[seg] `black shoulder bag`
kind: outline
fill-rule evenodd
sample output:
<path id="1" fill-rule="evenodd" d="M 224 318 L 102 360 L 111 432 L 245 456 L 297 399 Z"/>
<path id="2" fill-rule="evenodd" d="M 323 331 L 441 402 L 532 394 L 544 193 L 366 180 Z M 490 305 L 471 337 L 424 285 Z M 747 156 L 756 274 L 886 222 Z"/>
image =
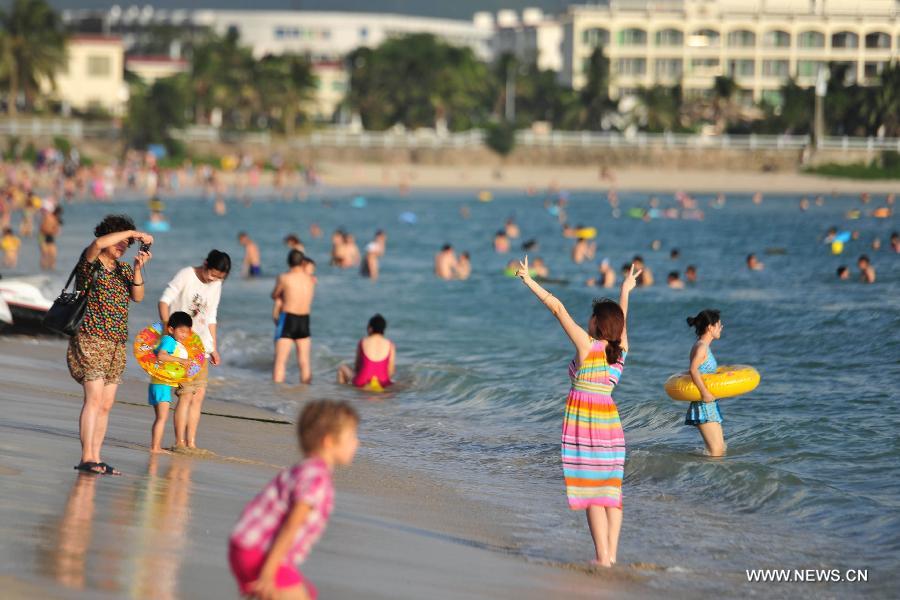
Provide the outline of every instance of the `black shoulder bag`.
<path id="1" fill-rule="evenodd" d="M 67 291 L 75 278 L 78 265 L 76 264 L 63 289 L 43 318 L 42 323 L 45 328 L 56 333 L 68 336 L 73 336 L 78 332 L 86 310 L 88 295 L 96 280 L 98 273 L 95 265 L 93 268 L 90 283 L 85 290 L 78 290 L 76 285 L 71 292 Z"/>

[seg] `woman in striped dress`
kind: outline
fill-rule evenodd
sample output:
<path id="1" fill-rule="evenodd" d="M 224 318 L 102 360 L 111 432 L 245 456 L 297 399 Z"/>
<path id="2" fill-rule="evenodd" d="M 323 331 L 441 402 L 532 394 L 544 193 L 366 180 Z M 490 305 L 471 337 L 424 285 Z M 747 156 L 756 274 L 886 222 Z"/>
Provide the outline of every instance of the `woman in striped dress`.
<path id="1" fill-rule="evenodd" d="M 628 346 L 626 323 L 629 296 L 641 272 L 632 266 L 622 285 L 619 304 L 607 299 L 595 301 L 587 332 L 577 324 L 560 301 L 534 281 L 529 274 L 527 255 L 516 274 L 554 315 L 576 348 L 576 354 L 568 368 L 572 385 L 567 399 L 562 432 L 562 461 L 569 507 L 574 510 L 585 510 L 595 547 L 597 564 L 608 567 L 615 563 L 619 534 L 622 522 L 622 481 L 625 456 L 625 441 L 618 413 L 611 394 L 621 375 Z"/>

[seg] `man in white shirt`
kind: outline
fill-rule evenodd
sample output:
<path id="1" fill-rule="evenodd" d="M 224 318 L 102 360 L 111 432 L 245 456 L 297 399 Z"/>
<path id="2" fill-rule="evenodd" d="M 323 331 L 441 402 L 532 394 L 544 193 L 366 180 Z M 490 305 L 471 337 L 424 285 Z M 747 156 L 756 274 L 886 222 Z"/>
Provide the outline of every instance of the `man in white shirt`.
<path id="1" fill-rule="evenodd" d="M 196 437 L 208 380 L 208 364 L 219 365 L 220 361 L 216 338 L 218 305 L 220 300 L 222 283 L 231 270 L 231 260 L 228 254 L 213 249 L 208 255 L 202 266 L 185 268 L 179 271 L 168 284 L 160 299 L 158 307 L 161 320 L 165 324 L 172 312 L 181 311 L 188 313 L 193 319 L 192 329 L 201 339 L 207 354 L 207 360 L 195 379 L 181 384 L 176 392 L 179 398 L 173 418 L 176 438 L 176 448 L 196 448 Z"/>

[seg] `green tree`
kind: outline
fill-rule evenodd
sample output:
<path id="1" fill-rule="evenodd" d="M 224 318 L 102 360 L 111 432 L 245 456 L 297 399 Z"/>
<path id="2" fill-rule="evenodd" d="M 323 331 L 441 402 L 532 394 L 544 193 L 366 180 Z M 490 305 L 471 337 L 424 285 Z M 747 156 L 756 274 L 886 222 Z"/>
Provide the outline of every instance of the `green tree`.
<path id="1" fill-rule="evenodd" d="M 515 147 L 515 143 L 516 127 L 514 123 L 510 123 L 504 120 L 504 121 L 489 123 L 486 127 L 486 132 L 485 143 L 487 147 L 503 158 L 509 155 Z"/>
<path id="2" fill-rule="evenodd" d="M 587 82 L 580 92 L 580 97 L 582 108 L 580 126 L 585 129 L 596 130 L 602 129 L 604 116 L 615 106 L 609 97 L 610 73 L 609 59 L 605 56 L 602 46 L 598 45 L 593 51 L 588 61 Z"/>
<path id="3" fill-rule="evenodd" d="M 446 44 L 430 34 L 414 34 L 388 40 L 375 49 L 360 48 L 349 55 L 350 77 L 349 105 L 359 113 L 366 129 L 383 130 L 400 123 L 408 128 L 431 127 L 445 121 L 451 130 L 462 130 L 484 122 L 490 105 L 490 80 L 487 66 L 478 60 L 470 48 L 462 48 Z"/>
<path id="4" fill-rule="evenodd" d="M 8 115 L 16 115 L 20 92 L 24 92 L 26 106 L 32 107 L 43 79 L 55 86 L 55 73 L 66 64 L 66 37 L 59 14 L 44 0 L 15 0 L 8 11 L 0 10 L 0 61 L 6 84 Z"/>
<path id="5" fill-rule="evenodd" d="M 125 136 L 130 147 L 144 149 L 149 144 L 165 144 L 170 151 L 176 146 L 171 130 L 183 128 L 187 122 L 186 116 L 188 105 L 189 84 L 185 75 L 178 75 L 157 80 L 150 87 L 141 82 L 132 84 L 124 127 Z"/>
<path id="6" fill-rule="evenodd" d="M 680 126 L 680 115 L 682 100 L 682 91 L 680 83 L 670 87 L 657 84 L 648 88 L 639 88 L 637 95 L 640 106 L 640 125 L 646 130 L 652 132 L 666 132 L 678 130 Z"/>
<path id="7" fill-rule="evenodd" d="M 721 133 L 725 131 L 736 110 L 735 101 L 735 97 L 740 87 L 733 78 L 726 76 L 716 76 L 713 85 L 713 112 L 717 131 Z"/>
<path id="8" fill-rule="evenodd" d="M 298 114 L 302 113 L 304 104 L 308 102 L 314 93 L 316 85 L 316 78 L 307 59 L 298 55 L 286 54 L 278 56 L 268 55 L 264 57 L 255 65 L 254 74 L 255 89 L 259 96 L 260 108 L 268 117 L 280 120 L 284 131 L 288 135 L 294 134 Z"/>
<path id="9" fill-rule="evenodd" d="M 880 75 L 878 84 L 867 91 L 867 98 L 862 110 L 869 134 L 881 134 L 891 137 L 900 136 L 900 63 L 894 61 L 885 67 Z"/>
<path id="10" fill-rule="evenodd" d="M 494 114 L 501 115 L 504 111 L 506 88 L 506 79 L 511 71 L 515 76 L 515 92 L 516 124 L 520 127 L 527 127 L 536 121 L 550 122 L 556 128 L 577 129 L 580 109 L 577 92 L 559 83 L 557 73 L 550 70 L 541 70 L 534 61 L 523 64 L 511 55 L 507 54 L 496 61 L 494 71 L 497 101 L 494 106 Z"/>

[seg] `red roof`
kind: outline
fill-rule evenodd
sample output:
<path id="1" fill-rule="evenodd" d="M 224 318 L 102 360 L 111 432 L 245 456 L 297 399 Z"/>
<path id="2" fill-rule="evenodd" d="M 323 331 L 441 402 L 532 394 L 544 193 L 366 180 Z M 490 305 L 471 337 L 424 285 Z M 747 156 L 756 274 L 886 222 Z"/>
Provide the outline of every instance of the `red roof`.
<path id="1" fill-rule="evenodd" d="M 164 55 L 134 55 L 126 57 L 126 64 L 131 63 L 156 63 L 169 64 L 181 66 L 185 66 L 189 63 L 186 59 L 169 57 Z"/>
<path id="2" fill-rule="evenodd" d="M 69 42 L 94 42 L 105 43 L 122 44 L 122 36 L 105 35 L 97 34 L 76 34 L 69 37 Z"/>

